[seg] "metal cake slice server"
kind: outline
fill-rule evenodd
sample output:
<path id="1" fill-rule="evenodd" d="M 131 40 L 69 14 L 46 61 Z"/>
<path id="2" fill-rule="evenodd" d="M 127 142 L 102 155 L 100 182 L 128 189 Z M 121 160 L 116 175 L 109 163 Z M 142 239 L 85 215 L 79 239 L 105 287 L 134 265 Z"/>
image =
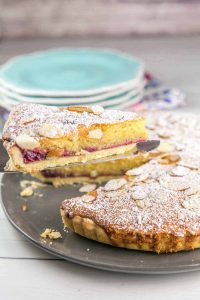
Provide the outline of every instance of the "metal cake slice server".
<path id="1" fill-rule="evenodd" d="M 72 163 L 67 166 L 80 165 L 84 165 L 101 163 L 105 162 L 118 160 L 120 159 L 131 158 L 136 153 L 132 153 L 128 152 L 123 154 L 118 155 L 114 155 L 106 157 L 99 159 L 91 160 L 86 162 L 82 162 Z M 142 152 L 148 152 L 155 149 L 159 146 L 160 142 L 159 140 L 148 140 L 150 141 L 142 142 L 138 142 L 136 145 L 137 151 Z M 11 171 L 5 170 L 6 163 L 8 162 L 9 158 L 7 153 L 4 147 L 3 148 L 3 143 L 1 139 L 0 142 L 0 173 L 17 173 L 21 171 Z M 56 167 L 58 168 L 60 168 L 61 167 Z M 54 170 L 55 168 L 55 167 L 53 168 Z"/>

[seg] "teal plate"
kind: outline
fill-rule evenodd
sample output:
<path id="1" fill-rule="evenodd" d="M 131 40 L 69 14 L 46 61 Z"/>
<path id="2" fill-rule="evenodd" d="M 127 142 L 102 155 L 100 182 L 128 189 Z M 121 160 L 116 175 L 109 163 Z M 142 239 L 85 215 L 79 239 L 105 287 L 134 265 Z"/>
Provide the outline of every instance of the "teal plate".
<path id="1" fill-rule="evenodd" d="M 142 61 L 135 57 L 130 56 L 117 51 L 102 49 L 84 49 L 59 49 L 33 53 L 16 57 L 12 59 L 2 66 L 0 73 L 0 84 L 5 87 L 10 89 L 18 93 L 26 95 L 44 96 L 57 96 L 61 95 L 65 96 L 91 95 L 103 93 L 107 91 L 113 90 L 129 84 L 137 86 L 142 78 L 144 71 L 144 65 Z"/>

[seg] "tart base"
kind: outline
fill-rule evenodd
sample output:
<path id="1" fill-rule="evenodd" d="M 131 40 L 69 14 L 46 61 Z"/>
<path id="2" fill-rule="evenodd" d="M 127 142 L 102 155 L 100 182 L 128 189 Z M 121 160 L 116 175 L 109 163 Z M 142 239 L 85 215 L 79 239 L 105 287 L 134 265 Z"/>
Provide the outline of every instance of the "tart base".
<path id="1" fill-rule="evenodd" d="M 133 168 L 138 167 L 150 160 L 151 156 L 150 153 L 139 153 L 141 154 L 134 155 L 128 158 L 105 162 L 94 164 L 87 164 L 87 166 L 83 165 L 77 166 L 75 165 L 62 168 L 58 168 L 50 170 L 50 172 L 47 177 L 43 172 L 39 172 L 33 173 L 31 175 L 46 183 L 50 183 L 57 187 L 67 184 L 82 183 L 82 184 L 87 183 L 101 183 L 109 180 L 113 178 L 118 178 L 124 175 L 128 170 Z M 51 177 L 51 174 L 55 175 Z"/>
<path id="2" fill-rule="evenodd" d="M 29 173 L 36 172 L 49 168 L 54 168 L 76 163 L 84 163 L 93 160 L 108 157 L 113 155 L 117 155 L 132 152 L 130 153 L 135 153 L 137 150 L 136 143 L 132 144 L 118 147 L 104 150 L 101 150 L 81 155 L 66 157 L 50 157 L 44 160 L 38 161 L 36 161 L 32 163 L 25 163 L 23 162 L 23 158 L 20 149 L 17 147 L 12 147 L 10 150 L 9 154 L 12 161 L 12 165 L 14 170 L 17 170 Z"/>
<path id="3" fill-rule="evenodd" d="M 200 247 L 200 235 L 190 235 L 182 237 L 173 235 L 174 234 L 158 233 L 159 234 L 153 233 L 150 236 L 142 232 L 132 232 L 125 234 L 119 231 L 110 233 L 108 234 L 105 229 L 95 223 L 93 220 L 79 216 L 75 216 L 71 218 L 67 217 L 62 207 L 60 211 L 62 219 L 65 228 L 69 228 L 78 234 L 89 239 L 94 240 L 98 242 L 111 245 L 117 247 L 130 249 L 134 250 L 149 251 L 158 253 L 169 253 L 183 251 L 193 250 Z"/>

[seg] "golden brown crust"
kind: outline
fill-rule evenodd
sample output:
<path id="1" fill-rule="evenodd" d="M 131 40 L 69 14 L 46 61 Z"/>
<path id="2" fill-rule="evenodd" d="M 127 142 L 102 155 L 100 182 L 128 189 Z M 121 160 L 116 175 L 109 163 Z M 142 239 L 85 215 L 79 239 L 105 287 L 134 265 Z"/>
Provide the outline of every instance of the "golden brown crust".
<path id="1" fill-rule="evenodd" d="M 98 242 L 111 245 L 117 247 L 125 248 L 135 250 L 150 251 L 160 253 L 168 253 L 182 251 L 193 250 L 200 247 L 200 233 L 195 235 L 189 234 L 183 237 L 178 236 L 171 234 L 162 233 L 146 234 L 143 232 L 132 232 L 127 233 L 123 231 L 121 232 L 118 230 L 117 232 L 107 231 L 103 228 L 90 219 L 79 216 L 74 216 L 71 218 L 67 217 L 62 207 L 60 211 L 61 213 L 62 219 L 65 227 L 72 230 L 76 233 L 89 239 L 94 240 Z"/>

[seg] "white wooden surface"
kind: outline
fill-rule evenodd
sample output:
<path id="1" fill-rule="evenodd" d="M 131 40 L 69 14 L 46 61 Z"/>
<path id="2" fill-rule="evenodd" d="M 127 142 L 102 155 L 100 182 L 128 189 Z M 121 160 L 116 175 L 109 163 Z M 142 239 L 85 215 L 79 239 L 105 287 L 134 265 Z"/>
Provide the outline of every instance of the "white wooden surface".
<path id="1" fill-rule="evenodd" d="M 116 299 L 136 299 L 148 300 L 146 299 L 172 300 L 199 299 L 200 289 L 200 271 L 182 274 L 157 276 L 130 275 L 96 270 L 74 264 L 60 260 L 43 252 L 25 240 L 8 222 L 1 208 L 0 209 L 0 300 L 37 299 L 87 299 Z M 16 54 L 50 47 L 63 46 L 98 46 L 115 47 L 140 56 L 147 62 L 148 69 L 152 71 L 170 84 L 184 89 L 188 95 L 188 110 L 200 111 L 200 62 L 199 58 L 200 42 L 200 36 L 193 37 L 137 39 L 132 40 L 128 39 L 90 40 L 53 40 L 47 41 L 43 40 L 10 42 L 0 44 L 0 63 L 4 61 L 8 58 Z"/>

